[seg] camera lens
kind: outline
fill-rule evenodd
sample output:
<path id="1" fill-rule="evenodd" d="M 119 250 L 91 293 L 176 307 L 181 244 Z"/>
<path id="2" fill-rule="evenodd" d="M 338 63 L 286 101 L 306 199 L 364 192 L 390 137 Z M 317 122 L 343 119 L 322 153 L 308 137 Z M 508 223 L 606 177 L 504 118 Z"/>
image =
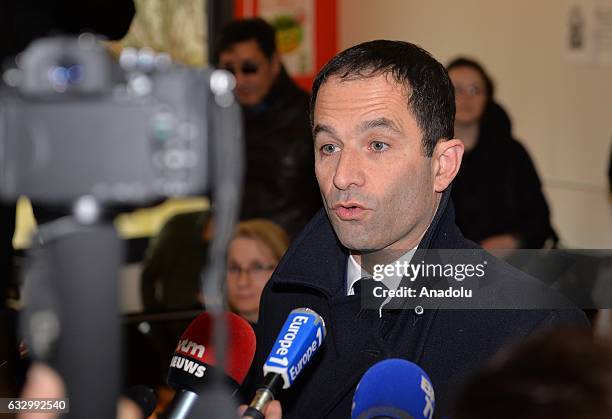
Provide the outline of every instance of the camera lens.
<path id="1" fill-rule="evenodd" d="M 78 84 L 82 80 L 83 72 L 82 65 L 76 64 L 75 65 L 65 66 L 56 66 L 49 69 L 48 73 L 48 77 L 55 91 L 60 92 L 65 92 L 69 86 Z"/>
<path id="2" fill-rule="evenodd" d="M 50 68 L 48 72 L 48 76 L 49 80 L 53 86 L 54 90 L 58 92 L 64 92 L 66 89 L 68 84 L 67 75 L 67 68 L 60 66 L 57 66 Z"/>
<path id="3" fill-rule="evenodd" d="M 75 84 L 80 82 L 82 77 L 82 70 L 83 72 L 82 65 L 78 65 L 73 65 L 68 68 L 66 72 L 68 85 L 69 84 Z"/>

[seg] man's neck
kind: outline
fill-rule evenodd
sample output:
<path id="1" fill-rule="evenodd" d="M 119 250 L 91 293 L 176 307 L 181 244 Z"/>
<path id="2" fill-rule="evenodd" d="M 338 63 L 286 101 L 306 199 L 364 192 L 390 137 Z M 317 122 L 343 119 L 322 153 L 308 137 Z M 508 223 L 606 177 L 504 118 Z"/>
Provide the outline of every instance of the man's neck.
<path id="1" fill-rule="evenodd" d="M 274 106 L 275 101 L 279 96 L 279 92 L 282 88 L 282 82 L 285 82 L 282 78 L 282 73 L 279 73 L 276 77 L 271 86 L 269 91 L 265 95 L 260 102 L 254 105 L 250 106 L 243 106 L 243 110 L 248 114 L 257 115 L 267 111 Z"/>

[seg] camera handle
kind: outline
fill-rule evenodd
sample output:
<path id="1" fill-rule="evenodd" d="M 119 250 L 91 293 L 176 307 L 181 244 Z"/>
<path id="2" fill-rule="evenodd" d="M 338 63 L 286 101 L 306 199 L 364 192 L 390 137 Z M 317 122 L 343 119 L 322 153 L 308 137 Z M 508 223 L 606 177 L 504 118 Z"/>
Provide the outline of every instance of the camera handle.
<path id="1" fill-rule="evenodd" d="M 69 400 L 69 418 L 109 419 L 116 416 L 116 409 L 120 386 L 121 342 L 119 321 L 118 290 L 119 271 L 122 260 L 122 244 L 111 221 L 91 217 L 92 201 L 85 197 L 85 213 L 76 205 L 73 214 L 40 226 L 31 251 L 24 292 L 25 308 L 21 322 L 22 333 L 27 337 L 27 343 L 33 359 L 46 363 L 58 371 L 64 382 Z"/>

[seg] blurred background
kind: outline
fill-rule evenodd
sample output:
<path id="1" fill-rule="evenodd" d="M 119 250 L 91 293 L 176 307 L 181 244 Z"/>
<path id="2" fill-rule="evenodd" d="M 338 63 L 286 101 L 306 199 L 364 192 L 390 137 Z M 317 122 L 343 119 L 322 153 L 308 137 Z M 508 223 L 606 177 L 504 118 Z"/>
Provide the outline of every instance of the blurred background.
<path id="1" fill-rule="evenodd" d="M 585 41 L 597 41 L 588 37 L 588 31 L 597 29 L 595 5 L 601 5 L 601 20 L 612 14 L 610 2 L 557 0 L 501 2 L 480 0 L 425 2 L 409 0 L 382 0 L 374 3 L 364 0 L 294 1 L 224 1 L 218 9 L 225 9 L 225 15 L 213 23 L 219 27 L 230 18 L 258 15 L 270 8 L 294 8 L 298 14 L 310 10 L 309 21 L 301 23 L 308 35 L 299 41 L 311 61 L 300 73 L 294 64 L 287 67 L 303 88 L 307 88 L 313 74 L 334 52 L 366 40 L 381 38 L 407 40 L 421 45 L 444 64 L 457 55 L 465 55 L 484 63 L 496 82 L 497 100 L 504 104 L 512 119 L 515 134 L 528 149 L 540 175 L 551 210 L 552 220 L 563 246 L 570 248 L 612 248 L 612 219 L 607 176 L 612 134 L 612 45 L 588 46 L 578 53 L 567 48 L 573 22 L 583 26 Z M 136 0 L 137 14 L 127 36 L 113 48 L 148 45 L 157 51 L 167 51 L 175 60 L 191 65 L 206 64 L 208 53 L 203 0 Z M 145 239 L 155 235 L 165 220 L 175 213 L 207 207 L 206 199 L 167 202 L 159 207 L 119 217 L 116 223 L 125 239 Z M 27 248 L 34 221 L 25 199 L 19 206 L 14 244 L 19 249 Z"/>

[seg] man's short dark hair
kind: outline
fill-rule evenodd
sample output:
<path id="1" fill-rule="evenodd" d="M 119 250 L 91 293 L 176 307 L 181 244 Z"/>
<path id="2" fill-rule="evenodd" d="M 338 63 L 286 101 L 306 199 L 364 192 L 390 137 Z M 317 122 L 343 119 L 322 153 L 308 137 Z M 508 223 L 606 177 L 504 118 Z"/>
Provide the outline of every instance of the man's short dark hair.
<path id="1" fill-rule="evenodd" d="M 426 51 L 416 45 L 404 41 L 376 40 L 356 45 L 340 53 L 327 63 L 318 74 L 313 83 L 311 102 L 311 124 L 314 118 L 314 111 L 318 90 L 331 77 L 338 77 L 342 80 L 352 80 L 390 74 L 397 83 L 405 86 L 408 97 L 408 109 L 412 111 L 423 134 L 423 146 L 427 157 L 431 156 L 438 140 L 453 138 L 455 107 L 454 90 L 445 68 Z"/>
<path id="2" fill-rule="evenodd" d="M 215 61 L 218 62 L 221 53 L 230 49 L 235 44 L 252 40 L 256 41 L 263 54 L 270 60 L 276 51 L 276 37 L 274 28 L 264 20 L 260 18 L 250 18 L 248 19 L 236 20 L 228 23 L 222 28 L 215 54 Z"/>

